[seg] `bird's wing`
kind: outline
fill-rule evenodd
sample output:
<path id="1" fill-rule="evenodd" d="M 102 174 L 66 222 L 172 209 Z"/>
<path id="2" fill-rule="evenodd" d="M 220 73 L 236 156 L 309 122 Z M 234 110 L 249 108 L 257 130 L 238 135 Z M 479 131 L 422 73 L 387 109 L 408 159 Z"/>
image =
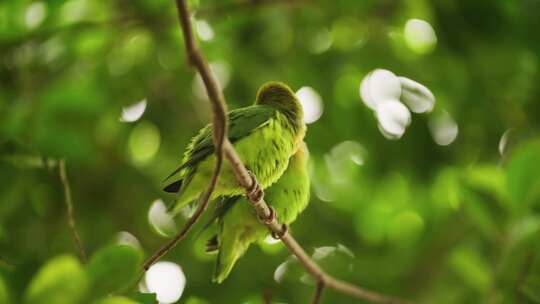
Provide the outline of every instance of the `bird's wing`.
<path id="1" fill-rule="evenodd" d="M 241 197 L 242 196 L 233 196 L 229 197 L 224 197 L 219 200 L 216 204 L 213 212 L 206 222 L 197 235 L 197 238 L 205 231 L 211 227 L 215 222 L 222 218 Z M 216 244 L 217 239 L 217 235 L 210 238 L 207 244 L 207 252 L 213 251 L 217 249 Z"/>
<path id="2" fill-rule="evenodd" d="M 229 113 L 229 129 L 228 136 L 230 141 L 234 143 L 236 141 L 247 136 L 259 128 L 267 124 L 271 118 L 275 116 L 277 110 L 269 106 L 259 105 L 252 106 L 234 110 Z M 213 142 L 213 131 L 211 125 L 207 125 L 194 137 L 188 148 L 188 152 L 182 165 L 167 177 L 166 180 L 173 176 L 180 171 L 186 168 L 193 168 L 210 154 L 214 153 L 215 148 Z M 168 187 L 179 183 L 176 181 L 165 188 L 170 188 L 175 189 L 175 187 Z M 178 192 L 176 191 L 168 191 L 171 192 Z"/>
<path id="3" fill-rule="evenodd" d="M 231 196 L 229 197 L 224 197 L 220 199 L 218 203 L 217 203 L 213 213 L 209 219 L 208 220 L 208 221 L 202 229 L 203 231 L 209 227 L 217 220 L 223 217 L 230 209 L 241 197 L 242 196 Z"/>

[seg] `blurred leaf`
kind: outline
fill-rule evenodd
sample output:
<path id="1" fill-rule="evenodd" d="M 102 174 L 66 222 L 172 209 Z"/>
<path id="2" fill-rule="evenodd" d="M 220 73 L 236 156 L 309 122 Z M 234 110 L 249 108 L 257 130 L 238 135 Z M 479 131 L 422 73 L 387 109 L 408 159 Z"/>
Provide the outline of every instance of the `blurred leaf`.
<path id="1" fill-rule="evenodd" d="M 477 226 L 485 238 L 489 238 L 493 239 L 497 236 L 501 229 L 501 227 L 494 216 L 491 210 L 490 201 L 483 198 L 483 197 L 472 191 L 467 189 L 463 189 L 463 197 L 464 201 L 463 208 L 466 214 L 469 218 L 472 223 Z"/>
<path id="2" fill-rule="evenodd" d="M 198 297 L 194 297 L 192 296 L 187 299 L 185 303 L 188 304 L 208 304 L 208 301 L 205 300 Z"/>
<path id="3" fill-rule="evenodd" d="M 496 196 L 499 201 L 504 204 L 507 200 L 507 193 L 505 187 L 506 179 L 505 172 L 499 166 L 487 164 L 482 165 L 477 165 L 468 167 L 465 171 L 465 179 L 468 184 L 476 189 L 485 191 L 492 194 Z"/>
<path id="4" fill-rule="evenodd" d="M 93 303 L 96 304 L 137 304 L 142 302 L 135 301 L 129 298 L 116 296 L 117 297 L 108 297 L 104 299 L 99 300 Z"/>
<path id="5" fill-rule="evenodd" d="M 521 291 L 527 299 L 533 303 L 540 303 L 540 275 L 535 275 L 528 278 L 520 289 L 520 293 Z"/>
<path id="6" fill-rule="evenodd" d="M 491 278 L 492 276 L 486 263 L 478 253 L 470 249 L 463 247 L 455 250 L 450 257 L 450 262 L 454 270 L 466 285 L 481 293 L 486 293 L 491 284 Z"/>
<path id="7" fill-rule="evenodd" d="M 154 293 L 133 293 L 128 296 L 135 301 L 140 304 L 155 304 L 157 303 L 156 294 Z"/>
<path id="8" fill-rule="evenodd" d="M 540 195 L 540 170 L 538 170 L 538 166 L 540 163 L 540 142 L 536 140 L 524 144 L 515 151 L 508 163 L 507 168 L 507 188 L 511 199 L 516 209 L 523 210 L 535 199 Z"/>
<path id="9" fill-rule="evenodd" d="M 88 275 L 93 287 L 93 294 L 98 295 L 103 295 L 123 291 L 134 283 L 137 278 L 139 269 L 142 259 L 142 254 L 140 250 L 132 246 L 124 245 L 114 245 L 102 249 L 93 256 L 86 268 Z"/>
<path id="10" fill-rule="evenodd" d="M 278 265 L 274 272 L 274 280 L 278 283 L 295 282 L 299 281 L 304 272 L 302 267 L 295 256 L 291 255 L 290 254 L 284 262 Z"/>
<path id="11" fill-rule="evenodd" d="M 462 202 L 463 194 L 461 193 L 459 177 L 459 170 L 452 168 L 444 168 L 438 172 L 438 174 L 432 187 L 432 197 L 434 202 L 442 209 L 457 210 Z"/>
<path id="12" fill-rule="evenodd" d="M 8 289 L 1 275 L 0 276 L 0 304 L 6 304 L 10 303 L 10 299 Z"/>
<path id="13" fill-rule="evenodd" d="M 25 295 L 25 303 L 30 304 L 48 304 L 52 303 L 59 304 L 71 304 L 82 303 L 88 289 L 88 281 L 85 273 L 79 262 L 75 257 L 68 255 L 64 255 L 52 259 L 43 266 L 33 278 L 29 285 Z"/>

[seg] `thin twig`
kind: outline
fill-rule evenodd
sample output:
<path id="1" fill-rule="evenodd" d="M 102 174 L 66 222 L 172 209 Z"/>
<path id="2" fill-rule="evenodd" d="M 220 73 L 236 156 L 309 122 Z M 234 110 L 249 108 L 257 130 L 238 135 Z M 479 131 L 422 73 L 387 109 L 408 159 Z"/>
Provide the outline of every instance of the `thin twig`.
<path id="1" fill-rule="evenodd" d="M 216 163 L 211 180 L 208 187 L 198 201 L 198 207 L 194 214 L 190 217 L 181 230 L 176 236 L 148 259 L 143 266 L 144 271 L 148 270 L 151 265 L 160 258 L 169 252 L 178 242 L 184 238 L 206 209 L 211 198 L 219 178 L 223 162 L 223 144 L 228 127 L 227 122 L 227 109 L 222 92 L 218 87 L 217 82 L 213 74 L 201 74 L 203 81 L 207 87 L 209 86 L 213 87 L 212 94 L 208 93 L 211 99 L 222 100 L 218 103 L 212 103 L 213 119 L 213 141 L 216 148 Z M 183 31 L 184 41 L 188 54 L 189 62 L 199 69 L 210 69 L 207 61 L 201 56 L 194 38 L 191 26 L 190 18 L 186 4 L 177 2 L 178 14 L 181 27 Z"/>
<path id="2" fill-rule="evenodd" d="M 76 224 L 74 216 L 74 210 L 71 192 L 66 172 L 65 162 L 64 158 L 59 161 L 59 172 L 61 181 L 63 185 L 65 198 L 65 202 L 67 209 L 67 217 L 69 226 L 75 243 L 80 255 L 80 257 L 83 263 L 87 263 L 87 256 L 84 249 L 81 239 L 78 233 L 76 228 Z"/>
<path id="3" fill-rule="evenodd" d="M 262 302 L 265 304 L 271 304 L 272 302 L 272 291 L 269 289 L 264 289 L 262 293 Z"/>
<path id="4" fill-rule="evenodd" d="M 212 105 L 214 122 L 213 126 L 215 143 L 218 155 L 223 151 L 233 170 L 240 185 L 246 189 L 247 197 L 260 218 L 269 218 L 272 213 L 262 196 L 256 196 L 250 195 L 252 190 L 260 187 L 250 175 L 227 137 L 226 123 L 227 119 L 225 99 L 206 61 L 198 49 L 192 31 L 190 14 L 185 0 L 176 0 L 177 7 L 184 36 L 185 45 L 190 61 L 197 69 L 203 80 Z M 281 239 L 291 253 L 295 255 L 307 271 L 319 282 L 325 286 L 357 298 L 375 303 L 406 303 L 406 301 L 371 291 L 337 279 L 325 273 L 307 254 L 304 250 L 288 232 L 283 232 L 282 227 L 274 218 L 265 224 L 277 235 L 283 234 Z"/>
<path id="5" fill-rule="evenodd" d="M 325 286 L 323 281 L 321 280 L 320 279 L 317 283 L 314 296 L 312 302 L 312 304 L 319 304 L 321 300 L 324 287 Z"/>

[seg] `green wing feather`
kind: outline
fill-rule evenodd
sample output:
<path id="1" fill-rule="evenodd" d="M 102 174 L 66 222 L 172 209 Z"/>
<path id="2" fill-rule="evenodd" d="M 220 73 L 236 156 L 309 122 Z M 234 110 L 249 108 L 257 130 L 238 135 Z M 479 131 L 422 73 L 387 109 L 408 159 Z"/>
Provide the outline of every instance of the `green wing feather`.
<path id="1" fill-rule="evenodd" d="M 252 106 L 239 109 L 229 112 L 229 130 L 228 135 L 230 142 L 234 142 L 247 136 L 257 129 L 267 124 L 271 118 L 275 117 L 277 110 L 271 106 L 261 105 L 254 105 Z M 165 179 L 166 180 L 177 174 L 179 172 L 185 169 L 194 169 L 203 160 L 208 156 L 215 152 L 215 148 L 213 142 L 213 131 L 211 125 L 207 125 L 194 137 L 188 148 L 182 164 Z M 180 191 L 182 184 L 182 179 L 189 176 L 191 172 L 186 172 L 181 179 L 174 182 L 165 187 L 165 191 L 170 192 L 176 192 Z"/>
<path id="2" fill-rule="evenodd" d="M 205 231 L 211 227 L 214 223 L 225 215 L 235 204 L 242 196 L 231 196 L 225 197 L 220 198 L 215 207 L 211 216 L 207 220 L 205 224 L 201 229 L 197 235 L 197 238 Z M 208 252 L 214 250 L 207 250 Z M 213 238 L 217 237 L 216 234 Z M 214 249 L 217 250 L 217 248 Z"/>

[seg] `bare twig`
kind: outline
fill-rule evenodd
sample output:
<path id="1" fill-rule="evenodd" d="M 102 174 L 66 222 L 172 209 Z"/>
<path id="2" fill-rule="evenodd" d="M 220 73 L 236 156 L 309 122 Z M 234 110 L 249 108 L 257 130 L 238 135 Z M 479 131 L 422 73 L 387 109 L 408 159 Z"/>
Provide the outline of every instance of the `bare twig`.
<path id="1" fill-rule="evenodd" d="M 321 280 L 320 279 L 317 283 L 314 296 L 312 302 L 312 304 L 319 304 L 321 300 L 324 287 L 324 282 Z"/>
<path id="2" fill-rule="evenodd" d="M 75 243 L 80 255 L 80 257 L 83 263 L 86 263 L 87 257 L 80 237 L 77 231 L 76 226 L 74 215 L 74 209 L 72 199 L 71 191 L 66 173 L 65 160 L 61 159 L 59 162 L 59 172 L 61 181 L 63 185 L 65 198 L 65 202 L 67 209 L 67 217 L 69 226 Z"/>
<path id="3" fill-rule="evenodd" d="M 144 263 L 143 268 L 145 272 L 153 263 L 166 254 L 189 232 L 191 228 L 198 220 L 207 207 L 210 199 L 218 181 L 223 161 L 223 145 L 228 128 L 227 121 L 227 108 L 224 101 L 224 97 L 213 74 L 201 74 L 204 83 L 206 87 L 212 87 L 211 94 L 209 90 L 209 95 L 212 100 L 220 100 L 220 102 L 212 103 L 214 133 L 213 131 L 213 141 L 216 148 L 216 163 L 210 183 L 207 189 L 198 200 L 198 207 L 194 214 L 190 217 L 181 230 L 176 236 L 153 255 Z M 209 66 L 206 60 L 203 58 L 198 50 L 193 34 L 186 4 L 177 2 L 177 5 L 179 18 L 183 32 L 184 40 L 190 63 L 199 69 L 204 69 L 209 70 Z"/>
<path id="4" fill-rule="evenodd" d="M 240 185 L 246 189 L 246 196 L 260 218 L 269 220 L 265 223 L 274 234 L 281 235 L 281 239 L 291 253 L 295 255 L 308 273 L 312 275 L 318 283 L 316 292 L 319 299 L 323 285 L 356 298 L 376 303 L 406 303 L 406 301 L 371 291 L 337 279 L 329 275 L 320 268 L 288 232 L 282 230 L 282 226 L 277 222 L 276 217 L 272 217 L 272 212 L 264 200 L 262 195 L 253 195 L 253 189 L 261 189 L 256 180 L 252 178 L 227 137 L 227 115 L 225 99 L 207 63 L 198 48 L 192 31 L 190 14 L 185 0 L 176 0 L 177 7 L 184 37 L 185 45 L 190 63 L 196 67 L 202 78 L 212 105 L 213 117 L 214 142 L 216 147 L 216 156 L 219 160 L 223 152 L 229 162 Z M 207 196 L 211 198 L 212 182 L 207 192 Z"/>
<path id="5" fill-rule="evenodd" d="M 272 291 L 269 289 L 264 289 L 262 293 L 262 303 L 267 304 L 271 304 L 272 302 Z"/>

